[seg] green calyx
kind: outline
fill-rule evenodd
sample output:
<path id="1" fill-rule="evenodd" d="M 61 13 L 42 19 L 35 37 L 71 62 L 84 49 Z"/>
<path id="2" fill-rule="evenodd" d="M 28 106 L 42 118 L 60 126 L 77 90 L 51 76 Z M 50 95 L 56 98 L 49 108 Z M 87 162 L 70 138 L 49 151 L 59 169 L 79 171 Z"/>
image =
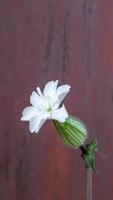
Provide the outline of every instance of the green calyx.
<path id="1" fill-rule="evenodd" d="M 71 116 L 69 116 L 64 123 L 58 122 L 60 121 L 53 120 L 53 122 L 57 130 L 58 134 L 66 146 L 73 148 L 78 148 L 82 145 L 83 145 L 87 137 L 87 130 L 83 123 L 76 118 Z"/>
<path id="2" fill-rule="evenodd" d="M 85 161 L 87 169 L 88 168 L 93 168 L 91 169 L 96 170 L 95 165 L 95 153 L 97 150 L 97 139 L 95 138 L 93 138 L 89 144 L 84 145 L 83 144 L 80 148 L 82 152 L 81 157 L 82 155 L 82 157 Z"/>

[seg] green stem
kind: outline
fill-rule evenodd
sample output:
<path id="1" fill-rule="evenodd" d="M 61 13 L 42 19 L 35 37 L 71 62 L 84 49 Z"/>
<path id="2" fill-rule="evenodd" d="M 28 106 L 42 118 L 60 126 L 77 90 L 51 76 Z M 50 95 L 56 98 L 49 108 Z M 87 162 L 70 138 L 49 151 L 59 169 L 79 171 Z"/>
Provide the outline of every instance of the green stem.
<path id="1" fill-rule="evenodd" d="M 92 169 L 93 168 L 89 167 L 87 169 L 87 200 L 92 200 Z"/>

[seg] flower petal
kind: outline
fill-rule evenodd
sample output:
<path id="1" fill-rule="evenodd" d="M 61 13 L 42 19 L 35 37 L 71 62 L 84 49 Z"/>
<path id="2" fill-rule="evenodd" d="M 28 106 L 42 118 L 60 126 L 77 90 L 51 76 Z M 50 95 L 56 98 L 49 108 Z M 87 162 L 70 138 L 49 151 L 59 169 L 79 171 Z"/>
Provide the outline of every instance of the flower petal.
<path id="1" fill-rule="evenodd" d="M 41 90 L 40 87 L 38 87 L 36 88 L 39 95 L 40 96 L 42 96 L 43 95 Z"/>
<path id="2" fill-rule="evenodd" d="M 53 83 L 55 84 L 55 90 L 57 88 L 59 80 L 57 80 Z"/>
<path id="3" fill-rule="evenodd" d="M 46 121 L 48 119 L 42 119 L 39 124 L 36 130 L 35 129 L 35 133 L 38 133 L 40 129 Z"/>
<path id="4" fill-rule="evenodd" d="M 34 91 L 33 91 L 30 97 L 30 102 L 33 106 L 37 107 L 39 104 L 40 98 L 38 94 Z"/>
<path id="5" fill-rule="evenodd" d="M 63 85 L 57 88 L 57 96 L 59 100 L 58 99 L 59 106 L 60 104 L 69 92 L 71 87 L 72 86 L 66 84 L 64 85 Z"/>
<path id="6" fill-rule="evenodd" d="M 33 91 L 31 96 L 30 97 L 30 102 L 33 106 L 38 108 L 40 111 L 40 108 L 44 107 L 48 105 L 48 101 L 47 100 L 43 95 L 41 96 L 38 95 L 37 92 Z"/>
<path id="7" fill-rule="evenodd" d="M 63 123 L 64 121 L 65 123 L 65 121 L 68 116 L 67 110 L 66 109 L 64 105 L 62 107 L 56 110 L 52 113 L 51 119 L 57 120 Z"/>
<path id="8" fill-rule="evenodd" d="M 28 107 L 27 107 L 23 110 L 22 114 L 21 121 L 28 121 L 37 114 L 37 109 L 35 107 L 31 106 Z"/>
<path id="9" fill-rule="evenodd" d="M 58 85 L 58 81 L 57 79 L 54 83 L 54 81 L 50 81 L 47 83 L 46 84 L 44 88 L 44 91 L 43 92 L 45 96 L 50 96 L 50 97 L 55 95 L 57 86 Z"/>
<path id="10" fill-rule="evenodd" d="M 37 116 L 31 119 L 29 125 L 29 129 L 31 133 L 36 132 L 37 134 L 39 130 L 47 119 L 47 116 L 43 117 L 45 116 L 41 115 L 38 114 Z"/>

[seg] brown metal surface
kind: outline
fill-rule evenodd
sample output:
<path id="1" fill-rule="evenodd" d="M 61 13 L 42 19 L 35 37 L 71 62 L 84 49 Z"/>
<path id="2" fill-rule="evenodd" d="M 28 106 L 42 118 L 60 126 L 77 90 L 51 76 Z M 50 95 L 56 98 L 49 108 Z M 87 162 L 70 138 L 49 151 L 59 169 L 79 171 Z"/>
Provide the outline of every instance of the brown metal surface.
<path id="1" fill-rule="evenodd" d="M 98 138 L 99 148 L 107 157 L 106 161 L 97 155 L 97 164 L 100 174 L 94 174 L 93 183 L 94 200 L 104 200 L 113 198 L 113 0 L 45 0 L 1 0 L 0 3 L 0 200 L 85 200 L 85 170 L 83 161 L 80 158 L 80 151 L 66 148 L 58 138 L 55 129 L 50 121 L 40 130 L 40 134 L 34 135 L 30 135 L 27 124 L 20 122 L 21 111 L 24 107 L 29 105 L 29 95 L 38 85 L 42 87 L 49 80 L 54 80 L 59 79 L 61 84 L 65 82 L 72 85 L 72 90 L 65 102 L 67 108 L 70 113 L 83 120 L 89 129 L 89 138 L 94 135 Z"/>

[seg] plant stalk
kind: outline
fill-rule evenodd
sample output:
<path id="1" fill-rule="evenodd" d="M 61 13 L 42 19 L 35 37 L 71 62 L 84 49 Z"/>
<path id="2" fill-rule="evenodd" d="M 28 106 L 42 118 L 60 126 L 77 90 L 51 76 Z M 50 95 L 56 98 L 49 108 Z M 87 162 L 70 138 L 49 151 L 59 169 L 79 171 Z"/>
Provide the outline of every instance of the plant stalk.
<path id="1" fill-rule="evenodd" d="M 92 168 L 91 167 L 87 167 L 87 200 L 92 200 Z"/>

